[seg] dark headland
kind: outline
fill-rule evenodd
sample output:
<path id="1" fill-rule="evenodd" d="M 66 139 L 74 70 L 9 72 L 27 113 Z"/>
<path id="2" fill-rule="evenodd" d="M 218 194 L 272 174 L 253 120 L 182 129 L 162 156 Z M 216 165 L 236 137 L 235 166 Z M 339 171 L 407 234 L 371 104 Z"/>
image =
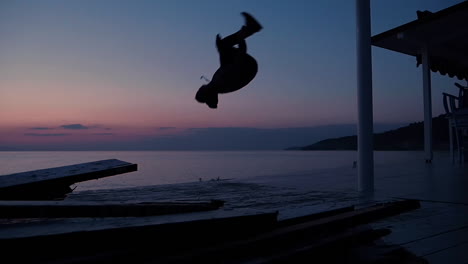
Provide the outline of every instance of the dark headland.
<path id="1" fill-rule="evenodd" d="M 422 150 L 424 149 L 424 126 L 423 122 L 416 122 L 400 128 L 380 133 L 374 134 L 374 150 L 382 150 L 386 151 L 397 150 L 401 151 Z M 357 150 L 357 135 L 343 137 L 326 139 L 307 146 L 286 148 L 286 150 Z M 441 115 L 432 119 L 433 131 L 433 150 L 449 150 L 448 120 L 442 115 Z"/>

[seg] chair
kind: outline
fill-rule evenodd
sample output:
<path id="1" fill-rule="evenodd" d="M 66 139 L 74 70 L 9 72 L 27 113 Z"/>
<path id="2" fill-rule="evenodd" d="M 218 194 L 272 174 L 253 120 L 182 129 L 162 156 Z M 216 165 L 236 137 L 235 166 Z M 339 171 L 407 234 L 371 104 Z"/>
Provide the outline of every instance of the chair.
<path id="1" fill-rule="evenodd" d="M 464 161 L 465 155 L 465 151 L 468 150 L 465 146 L 465 142 L 464 138 L 467 136 L 468 128 L 468 89 L 457 83 L 454 84 L 459 88 L 459 97 L 447 93 L 443 93 L 443 102 L 444 108 L 446 112 L 446 116 L 449 121 L 449 128 L 450 150 L 453 162 L 455 159 L 455 150 L 453 144 L 453 134 L 455 134 L 456 147 L 458 154 L 458 159 L 460 163 Z"/>
<path id="2" fill-rule="evenodd" d="M 459 95 L 458 97 L 460 98 L 459 105 L 458 105 L 460 109 L 467 108 L 468 108 L 468 86 L 466 87 L 463 86 L 458 83 L 455 83 L 455 87 L 456 85 L 459 89 Z"/>

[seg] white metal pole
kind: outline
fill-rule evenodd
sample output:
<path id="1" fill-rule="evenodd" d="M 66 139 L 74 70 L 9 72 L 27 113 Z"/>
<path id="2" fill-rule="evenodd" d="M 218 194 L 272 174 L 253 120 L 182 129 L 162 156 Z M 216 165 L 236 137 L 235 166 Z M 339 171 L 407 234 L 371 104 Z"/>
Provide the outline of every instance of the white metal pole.
<path id="1" fill-rule="evenodd" d="M 424 111 L 424 141 L 425 159 L 426 163 L 431 163 L 433 158 L 432 143 L 432 105 L 430 68 L 429 51 L 427 47 L 422 48 L 422 65 L 423 87 Z"/>
<path id="2" fill-rule="evenodd" d="M 356 37 L 357 57 L 357 83 L 358 123 L 358 190 L 362 192 L 372 193 L 374 189 L 374 170 L 373 147 L 373 113 L 372 90 L 372 74 L 371 51 L 371 34 L 370 11 L 370 0 L 356 0 L 356 25 L 357 33 Z"/>

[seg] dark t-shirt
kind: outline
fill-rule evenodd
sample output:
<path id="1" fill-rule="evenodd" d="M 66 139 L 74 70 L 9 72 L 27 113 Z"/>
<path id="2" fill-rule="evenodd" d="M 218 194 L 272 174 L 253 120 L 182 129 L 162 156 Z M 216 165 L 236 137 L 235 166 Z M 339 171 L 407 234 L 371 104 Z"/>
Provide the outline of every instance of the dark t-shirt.
<path id="1" fill-rule="evenodd" d="M 256 60 L 251 56 L 246 53 L 242 54 L 238 54 L 231 63 L 225 63 L 217 70 L 213 76 L 212 81 L 216 88 L 218 93 L 226 93 L 233 92 L 242 88 L 252 81 L 256 75 L 258 70 L 258 66 Z"/>

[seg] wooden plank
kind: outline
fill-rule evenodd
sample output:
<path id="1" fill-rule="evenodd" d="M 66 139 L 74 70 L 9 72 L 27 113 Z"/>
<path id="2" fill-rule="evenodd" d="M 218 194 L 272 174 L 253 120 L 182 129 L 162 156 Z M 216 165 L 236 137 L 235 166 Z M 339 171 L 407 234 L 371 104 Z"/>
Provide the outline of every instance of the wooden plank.
<path id="1" fill-rule="evenodd" d="M 341 214 L 346 212 L 350 212 L 355 210 L 355 206 L 345 206 L 347 207 L 343 207 L 311 214 L 292 218 L 285 219 L 280 221 L 278 221 L 278 227 L 282 227 L 289 226 L 306 222 L 308 222 L 322 218 L 328 217 Z"/>
<path id="2" fill-rule="evenodd" d="M 64 201 L 56 202 L 49 201 L 33 202 L 30 201 L 26 202 L 11 201 L 7 202 L 0 202 L 0 218 L 64 218 L 87 217 L 136 217 L 183 213 L 204 211 L 215 210 L 220 208 L 224 203 L 223 201 L 215 200 L 204 202 L 154 202 L 132 203 L 93 202 L 68 202 Z"/>
<path id="3" fill-rule="evenodd" d="M 107 160 L 103 160 L 66 166 L 44 169 L 24 172 L 0 176 L 0 188 L 4 188 L 21 185 L 46 181 L 59 180 L 66 179 L 74 183 L 105 177 L 128 172 L 136 171 L 138 165 L 115 159 L 109 159 Z"/>
<path id="4" fill-rule="evenodd" d="M 345 231 L 334 233 L 330 231 L 330 235 L 323 237 L 309 237 L 306 243 L 300 245 L 296 245 L 292 247 L 287 247 L 283 250 L 279 250 L 260 256 L 249 262 L 258 263 L 302 263 L 306 260 L 313 260 L 313 262 L 324 263 L 352 263 L 353 256 L 348 253 L 350 248 L 355 248 L 363 245 L 363 244 L 367 245 L 391 232 L 389 229 L 381 229 L 375 230 L 365 225 L 363 225 L 344 230 Z M 340 254 L 336 254 L 336 252 L 340 252 Z"/>
<path id="5" fill-rule="evenodd" d="M 351 211 L 347 211 L 340 214 L 333 215 L 294 225 L 281 228 L 265 235 L 265 237 L 258 237 L 254 240 L 265 239 L 269 239 L 273 237 L 281 237 L 285 235 L 289 236 L 295 233 L 298 235 L 306 231 L 311 232 L 319 231 L 324 229 L 343 228 L 351 227 L 357 225 L 370 223 L 375 220 L 398 214 L 419 208 L 419 202 L 415 200 L 405 200 L 401 201 L 398 201 L 380 204 Z"/>
<path id="6" fill-rule="evenodd" d="M 202 247 L 207 245 L 271 230 L 277 222 L 277 212 L 270 213 L 229 211 L 215 211 L 209 212 L 190 213 L 183 216 L 178 215 L 130 218 L 113 220 L 108 218 L 101 220 L 86 219 L 77 230 L 72 227 L 83 219 L 65 219 L 62 231 L 55 230 L 50 233 L 55 221 L 39 225 L 32 223 L 34 231 L 26 229 L 24 234 L 19 236 L 16 229 L 24 229 L 28 224 L 13 224 L 14 228 L 0 228 L 0 248 L 2 248 L 2 259 L 16 259 L 15 263 L 87 263 L 116 262 L 121 263 L 120 258 L 125 259 L 124 263 L 141 263 L 136 259 L 151 257 L 155 255 L 176 254 L 181 250 L 187 250 L 194 247 Z M 100 222 L 107 223 L 107 227 L 97 227 Z M 22 250 L 26 254 L 18 254 L 18 249 Z M 140 253 L 132 254 L 136 250 Z"/>
<path id="7" fill-rule="evenodd" d="M 70 185 L 79 182 L 111 176 L 136 171 L 138 165 L 115 159 L 109 159 L 86 163 L 39 170 L 18 173 L 0 176 L 0 200 L 45 200 L 63 198 L 67 193 L 71 192 Z"/>
<path id="8" fill-rule="evenodd" d="M 60 236 L 72 233 L 78 233 L 83 232 L 91 237 L 93 232 L 100 232 L 104 230 L 117 230 L 121 228 L 139 228 L 147 226 L 172 225 L 187 222 L 236 217 L 252 216 L 273 213 L 270 211 L 263 211 L 246 209 L 226 210 L 219 210 L 207 211 L 179 214 L 173 214 L 143 217 L 87 218 L 68 218 L 16 219 L 0 219 L 0 241 L 6 241 L 12 239 L 23 239 L 26 241 L 31 238 L 39 237 Z"/>
<path id="9" fill-rule="evenodd" d="M 279 251 L 286 252 L 290 257 L 307 253 L 320 255 L 323 249 L 332 247 L 337 244 L 345 244 L 349 241 L 355 241 L 356 236 L 352 235 L 354 231 L 345 231 L 348 229 L 360 225 L 369 223 L 378 219 L 401 213 L 419 208 L 419 201 L 411 200 L 406 200 L 380 204 L 351 211 L 347 211 L 306 222 L 298 221 L 297 225 L 294 220 L 292 226 L 281 226 L 271 231 L 260 234 L 255 236 L 217 244 L 210 248 L 196 249 L 178 256 L 171 256 L 168 258 L 176 258 L 176 262 L 183 259 L 194 261 L 198 263 L 211 263 L 224 262 L 229 259 L 233 263 L 242 263 L 252 259 L 260 259 L 270 256 L 275 256 Z M 386 229 L 372 230 L 365 229 L 363 233 L 359 232 L 355 235 L 360 238 L 368 241 L 389 234 L 390 230 Z M 277 263 L 284 263 L 281 260 Z"/>

